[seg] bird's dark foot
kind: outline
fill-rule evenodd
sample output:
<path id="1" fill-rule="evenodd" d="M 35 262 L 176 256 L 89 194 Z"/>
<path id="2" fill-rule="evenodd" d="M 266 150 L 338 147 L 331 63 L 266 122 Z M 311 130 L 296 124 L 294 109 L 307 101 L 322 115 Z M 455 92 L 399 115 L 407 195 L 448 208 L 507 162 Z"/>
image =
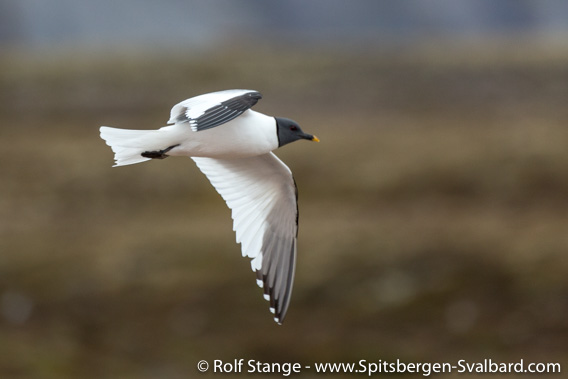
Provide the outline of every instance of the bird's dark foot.
<path id="1" fill-rule="evenodd" d="M 148 158 L 155 159 L 164 159 L 168 157 L 167 152 L 180 145 L 178 144 L 169 147 L 165 149 L 156 151 L 146 151 L 142 153 L 141 152 L 141 156 Z"/>

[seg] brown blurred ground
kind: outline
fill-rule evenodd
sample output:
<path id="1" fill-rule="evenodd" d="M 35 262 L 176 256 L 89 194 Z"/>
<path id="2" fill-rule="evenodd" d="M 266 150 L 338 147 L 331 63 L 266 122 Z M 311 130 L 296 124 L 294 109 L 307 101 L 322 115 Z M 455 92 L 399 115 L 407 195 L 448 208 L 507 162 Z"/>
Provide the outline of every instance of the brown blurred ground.
<path id="1" fill-rule="evenodd" d="M 568 369 L 568 77 L 568 53 L 513 48 L 347 56 L 324 53 L 233 52 L 222 56 L 184 57 L 125 55 L 112 57 L 67 55 L 53 60 L 5 53 L 0 62 L 0 377 L 94 377 L 171 378 L 195 376 L 199 359 L 255 359 L 268 362 L 315 362 L 396 360 L 426 362 L 469 360 L 560 362 Z M 234 241 L 229 210 L 190 160 L 177 158 L 112 169 L 112 152 L 97 135 L 99 125 L 146 129 L 163 126 L 172 104 L 195 94 L 227 88 L 254 88 L 265 94 L 256 109 L 266 113 L 293 118 L 323 141 L 319 144 L 297 143 L 277 152 L 294 172 L 300 193 L 299 257 L 293 300 L 285 326 L 278 327 L 272 320 L 249 267 Z"/>

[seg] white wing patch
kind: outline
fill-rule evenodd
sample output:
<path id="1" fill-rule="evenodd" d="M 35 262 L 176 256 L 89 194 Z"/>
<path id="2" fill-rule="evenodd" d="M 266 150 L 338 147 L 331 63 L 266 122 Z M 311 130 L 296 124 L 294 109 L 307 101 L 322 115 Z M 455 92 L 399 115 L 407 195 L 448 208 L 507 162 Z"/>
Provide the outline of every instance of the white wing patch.
<path id="1" fill-rule="evenodd" d="M 297 223 L 297 207 L 296 188 L 292 174 L 288 167 L 272 153 L 262 155 L 232 160 L 192 157 L 201 171 L 205 174 L 232 211 L 233 227 L 236 233 L 236 239 L 241 245 L 243 255 L 252 258 L 251 268 L 257 275 L 257 284 L 263 288 L 265 298 L 270 301 L 270 308 L 275 312 L 275 319 L 279 324 L 283 321 L 289 305 L 294 276 L 296 253 Z"/>

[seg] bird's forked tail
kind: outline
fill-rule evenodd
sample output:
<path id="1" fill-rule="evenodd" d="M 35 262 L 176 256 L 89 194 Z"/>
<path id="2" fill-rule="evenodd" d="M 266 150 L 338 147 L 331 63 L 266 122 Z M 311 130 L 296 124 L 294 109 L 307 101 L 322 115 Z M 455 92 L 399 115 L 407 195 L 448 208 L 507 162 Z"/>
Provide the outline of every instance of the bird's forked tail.
<path id="1" fill-rule="evenodd" d="M 160 149 L 158 147 L 160 130 L 133 130 L 121 129 L 104 126 L 100 127 L 100 137 L 107 142 L 105 143 L 110 146 L 115 155 L 115 163 L 114 167 L 140 163 L 152 159 L 152 157 L 142 155 L 146 152 Z"/>

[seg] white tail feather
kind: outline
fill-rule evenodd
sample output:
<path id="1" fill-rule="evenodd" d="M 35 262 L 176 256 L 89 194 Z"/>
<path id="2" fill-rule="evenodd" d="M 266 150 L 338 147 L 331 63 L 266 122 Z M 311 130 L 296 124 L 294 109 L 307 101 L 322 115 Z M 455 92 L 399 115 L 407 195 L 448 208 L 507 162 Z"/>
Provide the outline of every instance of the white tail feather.
<path id="1" fill-rule="evenodd" d="M 110 146 L 115 155 L 115 164 L 113 167 L 140 163 L 151 159 L 140 155 L 146 151 L 161 149 L 156 147 L 157 139 L 156 133 L 160 132 L 156 130 L 131 130 L 114 128 L 103 126 L 100 129 L 100 137 L 107 142 L 105 143 Z"/>

